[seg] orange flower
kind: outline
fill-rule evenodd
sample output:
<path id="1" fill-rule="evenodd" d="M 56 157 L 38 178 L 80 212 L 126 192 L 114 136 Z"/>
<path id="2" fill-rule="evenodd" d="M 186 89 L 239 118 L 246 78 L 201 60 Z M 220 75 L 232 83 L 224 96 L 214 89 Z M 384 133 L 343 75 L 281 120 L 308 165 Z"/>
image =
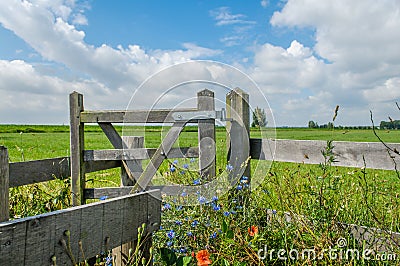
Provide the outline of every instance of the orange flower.
<path id="1" fill-rule="evenodd" d="M 209 258 L 209 254 L 207 250 L 200 250 L 197 254 L 196 256 L 197 260 L 197 265 L 200 266 L 206 266 L 212 263 L 212 262 Z"/>
<path id="2" fill-rule="evenodd" d="M 248 228 L 248 232 L 250 236 L 256 236 L 254 235 L 258 234 L 258 227 L 256 226 L 252 226 Z"/>

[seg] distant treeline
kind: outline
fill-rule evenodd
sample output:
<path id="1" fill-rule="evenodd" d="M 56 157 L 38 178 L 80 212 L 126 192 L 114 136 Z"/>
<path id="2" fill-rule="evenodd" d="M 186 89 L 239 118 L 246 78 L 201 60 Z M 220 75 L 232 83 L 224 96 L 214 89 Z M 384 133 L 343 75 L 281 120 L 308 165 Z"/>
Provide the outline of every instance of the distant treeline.
<path id="1" fill-rule="evenodd" d="M 326 124 L 318 125 L 318 123 L 313 121 L 309 121 L 308 126 L 308 128 L 314 128 L 331 129 L 335 128 L 340 129 L 372 129 L 372 126 L 343 126 L 339 125 L 337 126 L 330 122 Z"/>
<path id="2" fill-rule="evenodd" d="M 381 121 L 380 124 L 380 129 L 400 129 L 400 120 L 394 120 L 390 121 Z"/>

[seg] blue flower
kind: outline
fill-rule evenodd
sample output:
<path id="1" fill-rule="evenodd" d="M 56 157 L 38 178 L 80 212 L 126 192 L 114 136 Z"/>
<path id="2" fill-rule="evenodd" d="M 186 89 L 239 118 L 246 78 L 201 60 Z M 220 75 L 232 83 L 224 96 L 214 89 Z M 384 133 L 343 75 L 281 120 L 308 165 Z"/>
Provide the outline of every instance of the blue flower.
<path id="1" fill-rule="evenodd" d="M 106 257 L 106 263 L 105 261 L 106 266 L 112 266 L 112 255 L 111 257 L 110 255 Z"/>
<path id="2" fill-rule="evenodd" d="M 174 160 L 173 163 L 173 164 L 177 165 L 175 164 L 178 164 L 178 160 Z"/>
<path id="3" fill-rule="evenodd" d="M 223 215 L 227 217 L 228 216 L 230 215 L 230 212 L 228 211 L 224 211 Z"/>
<path id="4" fill-rule="evenodd" d="M 190 230 L 188 233 L 187 231 L 187 236 L 190 237 L 194 236 L 193 235 L 193 234 Z"/>
<path id="5" fill-rule="evenodd" d="M 200 185 L 201 182 L 200 179 L 197 179 L 193 181 L 193 184 L 196 185 Z"/>
<path id="6" fill-rule="evenodd" d="M 194 220 L 191 224 L 192 227 L 195 227 L 200 223 L 196 220 Z"/>
<path id="7" fill-rule="evenodd" d="M 175 224 L 179 226 L 183 225 L 182 224 L 182 222 L 178 220 L 174 222 L 176 223 Z"/>
<path id="8" fill-rule="evenodd" d="M 172 228 L 169 232 L 168 230 L 167 236 L 169 239 L 173 239 L 175 237 L 175 233 L 173 229 Z"/>
<path id="9" fill-rule="evenodd" d="M 190 161 L 191 163 L 195 162 L 196 159 L 195 158 L 191 158 Z"/>
<path id="10" fill-rule="evenodd" d="M 238 190 L 242 190 L 243 188 L 243 186 L 241 185 L 239 185 L 235 188 Z"/>
<path id="11" fill-rule="evenodd" d="M 179 253 L 185 253 L 187 251 L 185 247 L 181 247 L 179 250 Z"/>
<path id="12" fill-rule="evenodd" d="M 105 200 L 109 197 L 107 196 L 102 196 L 98 199 L 101 200 Z"/>
<path id="13" fill-rule="evenodd" d="M 176 207 L 176 210 L 179 211 L 183 209 L 183 207 L 184 206 L 180 205 Z"/>
<path id="14" fill-rule="evenodd" d="M 226 167 L 226 168 L 228 171 L 232 171 L 233 170 L 233 166 L 230 164 L 229 163 Z"/>
<path id="15" fill-rule="evenodd" d="M 213 205 L 213 210 L 215 211 L 219 211 L 221 209 L 220 205 Z"/>
<path id="16" fill-rule="evenodd" d="M 176 170 L 177 169 L 173 166 L 171 166 L 170 169 L 171 172 L 175 172 Z"/>
<path id="17" fill-rule="evenodd" d="M 180 170 L 180 174 L 183 175 L 185 174 L 185 171 L 182 170 L 181 172 Z"/>
<path id="18" fill-rule="evenodd" d="M 198 200 L 200 204 L 204 204 L 206 202 L 206 198 L 203 196 L 199 196 Z"/>
<path id="19" fill-rule="evenodd" d="M 275 214 L 278 212 L 276 210 L 272 210 L 272 214 L 276 215 Z"/>
<path id="20" fill-rule="evenodd" d="M 188 169 L 189 167 L 189 165 L 185 163 L 183 166 L 184 169 Z"/>
<path id="21" fill-rule="evenodd" d="M 248 177 L 246 176 L 242 176 L 241 180 L 248 180 Z"/>
<path id="22" fill-rule="evenodd" d="M 187 193 L 185 191 L 181 193 L 182 198 L 183 197 L 187 196 Z"/>
<path id="23" fill-rule="evenodd" d="M 233 211 L 233 210 L 229 212 L 233 215 L 237 214 L 236 213 L 236 211 Z"/>
<path id="24" fill-rule="evenodd" d="M 218 196 L 213 196 L 212 199 L 214 201 L 218 201 Z"/>
<path id="25" fill-rule="evenodd" d="M 167 210 L 171 209 L 171 205 L 168 203 L 167 202 L 164 206 L 164 209 Z"/>
<path id="26" fill-rule="evenodd" d="M 210 236 L 211 239 L 215 239 L 217 237 L 217 233 L 215 232 L 211 235 Z"/>
<path id="27" fill-rule="evenodd" d="M 171 247 L 173 244 L 173 242 L 171 241 L 169 241 L 166 243 L 168 247 Z"/>

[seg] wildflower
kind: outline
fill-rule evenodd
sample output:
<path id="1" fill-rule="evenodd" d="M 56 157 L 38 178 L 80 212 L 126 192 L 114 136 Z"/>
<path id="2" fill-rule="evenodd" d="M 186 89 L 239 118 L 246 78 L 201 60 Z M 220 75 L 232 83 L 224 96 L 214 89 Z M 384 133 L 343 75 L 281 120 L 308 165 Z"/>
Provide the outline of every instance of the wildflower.
<path id="1" fill-rule="evenodd" d="M 173 164 L 177 165 L 175 164 L 178 164 L 178 160 L 174 160 L 173 163 Z"/>
<path id="2" fill-rule="evenodd" d="M 183 225 L 182 224 L 182 222 L 178 220 L 174 222 L 176 223 L 175 224 L 179 226 Z"/>
<path id="3" fill-rule="evenodd" d="M 185 247 L 181 247 L 179 250 L 179 253 L 185 253 L 187 251 Z"/>
<path id="4" fill-rule="evenodd" d="M 220 205 L 213 205 L 213 210 L 215 211 L 219 211 L 221 209 Z"/>
<path id="5" fill-rule="evenodd" d="M 242 176 L 241 180 L 248 180 L 248 177 L 246 176 Z"/>
<path id="6" fill-rule="evenodd" d="M 199 222 L 196 220 L 194 220 L 191 224 L 192 227 L 196 227 L 197 226 Z"/>
<path id="7" fill-rule="evenodd" d="M 200 185 L 201 182 L 200 179 L 197 179 L 193 181 L 193 184 L 196 185 Z"/>
<path id="8" fill-rule="evenodd" d="M 195 158 L 191 158 L 190 161 L 191 163 L 195 162 Z"/>
<path id="9" fill-rule="evenodd" d="M 187 193 L 185 191 L 181 193 L 182 198 L 183 197 L 187 196 Z"/>
<path id="10" fill-rule="evenodd" d="M 235 188 L 240 191 L 241 190 L 243 189 L 243 186 L 241 185 L 239 185 Z"/>
<path id="11" fill-rule="evenodd" d="M 183 175 L 185 174 L 185 171 L 182 170 L 181 172 L 180 170 L 180 174 Z"/>
<path id="12" fill-rule="evenodd" d="M 109 197 L 107 196 L 102 196 L 98 199 L 101 200 L 105 200 Z"/>
<path id="13" fill-rule="evenodd" d="M 197 264 L 199 266 L 206 266 L 211 264 L 212 262 L 209 258 L 209 254 L 207 250 L 201 250 L 196 254 Z"/>
<path id="14" fill-rule="evenodd" d="M 183 166 L 184 169 L 188 169 L 189 167 L 189 165 L 185 163 Z"/>
<path id="15" fill-rule="evenodd" d="M 173 239 L 175 237 L 175 233 L 173 229 L 172 228 L 169 232 L 168 230 L 167 236 L 169 239 Z"/>
<path id="16" fill-rule="evenodd" d="M 227 217 L 228 215 L 229 217 L 230 213 L 229 211 L 225 211 L 224 210 L 223 215 Z"/>
<path id="17" fill-rule="evenodd" d="M 272 214 L 274 215 L 278 212 L 276 210 L 272 210 Z"/>
<path id="18" fill-rule="evenodd" d="M 217 233 L 215 231 L 214 233 L 210 235 L 211 240 L 212 239 L 215 239 L 217 237 Z"/>
<path id="19" fill-rule="evenodd" d="M 187 231 L 187 236 L 190 237 L 194 236 L 193 235 L 193 234 L 190 230 L 188 233 Z"/>
<path id="20" fill-rule="evenodd" d="M 171 205 L 168 203 L 166 203 L 163 208 L 165 210 L 167 210 L 171 209 Z"/>
<path id="21" fill-rule="evenodd" d="M 198 200 L 200 204 L 204 204 L 206 202 L 206 198 L 203 196 L 199 196 Z"/>
<path id="22" fill-rule="evenodd" d="M 176 170 L 177 169 L 173 166 L 171 166 L 170 169 L 171 172 L 175 172 Z"/>
<path id="23" fill-rule="evenodd" d="M 233 166 L 230 164 L 229 163 L 226 167 L 226 168 L 228 171 L 232 171 L 233 170 Z"/>
<path id="24" fill-rule="evenodd" d="M 105 265 L 108 266 L 112 266 L 112 260 L 113 260 L 111 255 L 108 255 L 106 258 L 106 260 Z"/>
<path id="25" fill-rule="evenodd" d="M 212 199 L 214 201 L 218 201 L 218 196 L 213 196 Z"/>
<path id="26" fill-rule="evenodd" d="M 248 230 L 249 235 L 253 237 L 254 236 L 257 234 L 258 234 L 258 227 L 253 225 L 254 226 L 249 227 Z"/>
<path id="27" fill-rule="evenodd" d="M 166 243 L 168 247 L 171 247 L 173 244 L 173 242 L 171 241 L 169 241 Z"/>
<path id="28" fill-rule="evenodd" d="M 181 205 L 177 206 L 176 209 L 177 211 L 181 211 L 183 208 L 183 206 Z"/>

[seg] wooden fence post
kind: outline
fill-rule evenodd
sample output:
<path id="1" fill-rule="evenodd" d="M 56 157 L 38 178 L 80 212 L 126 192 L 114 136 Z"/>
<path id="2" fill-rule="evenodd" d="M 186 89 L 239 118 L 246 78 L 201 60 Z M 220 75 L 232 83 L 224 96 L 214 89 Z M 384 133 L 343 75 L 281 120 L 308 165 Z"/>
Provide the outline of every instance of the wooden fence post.
<path id="1" fill-rule="evenodd" d="M 2 146 L 0 146 L 0 222 L 6 221 L 9 220 L 9 170 L 8 151 L 6 147 Z"/>
<path id="2" fill-rule="evenodd" d="M 215 131 L 215 119 L 209 119 L 207 120 L 200 120 L 198 123 L 198 132 L 199 154 L 199 160 L 200 174 L 202 178 L 209 180 L 215 177 L 216 169 L 216 158 Z M 197 107 L 198 111 L 211 111 L 215 110 L 214 94 L 215 93 L 207 89 L 205 89 L 197 93 Z"/>
<path id="3" fill-rule="evenodd" d="M 129 250 L 135 248 L 135 243 L 131 241 L 123 244 L 119 247 L 114 248 L 112 251 L 113 257 L 115 260 L 116 265 L 124 266 L 128 264 L 127 263 L 129 258 Z M 144 148 L 144 136 L 122 136 L 123 143 L 123 147 L 127 149 Z M 142 163 L 142 160 L 135 160 L 129 161 L 125 161 L 128 168 L 130 170 L 133 177 L 138 178 L 140 177 L 143 170 L 141 167 Z M 121 186 L 133 186 L 136 182 L 129 177 L 124 166 L 121 166 Z M 136 228 L 131 229 L 136 231 Z"/>
<path id="4" fill-rule="evenodd" d="M 84 110 L 83 101 L 83 95 L 76 92 L 70 93 L 70 143 L 71 165 L 71 182 L 72 202 L 73 206 L 81 205 L 85 203 L 84 191 L 85 187 L 85 173 L 83 156 L 84 144 L 84 123 L 81 123 L 80 118 L 80 113 Z"/>
<path id="5" fill-rule="evenodd" d="M 249 95 L 239 88 L 236 88 L 228 93 L 226 96 L 226 106 L 227 118 L 233 118 L 232 122 L 228 120 L 226 124 L 227 132 L 227 137 L 228 161 L 233 148 L 238 150 L 234 153 L 236 154 L 241 153 L 239 158 L 232 158 L 240 161 L 238 162 L 243 164 L 243 160 L 246 160 L 249 155 L 250 122 Z M 250 183 L 250 161 L 244 170 L 243 175 L 248 177 Z M 240 138 L 248 138 L 248 142 Z M 235 136 L 236 132 L 240 133 Z M 243 131 L 243 127 L 245 132 L 241 132 Z"/>

